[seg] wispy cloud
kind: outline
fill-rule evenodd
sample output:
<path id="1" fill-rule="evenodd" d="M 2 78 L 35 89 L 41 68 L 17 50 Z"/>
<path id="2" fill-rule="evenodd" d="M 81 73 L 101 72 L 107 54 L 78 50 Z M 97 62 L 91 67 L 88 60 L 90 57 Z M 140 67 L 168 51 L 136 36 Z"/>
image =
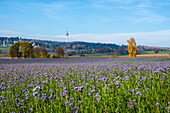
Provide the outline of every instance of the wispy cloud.
<path id="1" fill-rule="evenodd" d="M 69 41 L 79 41 L 94 42 L 109 43 L 113 43 L 117 44 L 122 45 L 122 44 L 127 45 L 127 39 L 131 38 L 129 37 L 133 37 L 135 38 L 138 45 L 154 46 L 165 47 L 170 47 L 170 39 L 169 41 L 170 34 L 170 30 L 162 30 L 164 31 L 149 32 L 145 32 L 127 33 L 122 33 L 104 34 L 71 34 L 69 37 Z M 58 35 L 54 36 L 42 35 L 37 34 L 37 35 L 21 33 L 10 31 L 4 30 L 0 30 L 0 36 L 6 36 L 8 37 L 17 36 L 25 38 L 34 39 L 39 39 L 46 40 L 46 39 L 50 40 L 61 41 L 65 41 L 66 36 L 64 35 Z"/>
<path id="2" fill-rule="evenodd" d="M 104 9 L 113 10 L 117 9 L 118 10 L 124 10 L 124 12 L 128 12 L 128 15 L 124 16 L 124 19 L 126 19 L 130 21 L 130 22 L 141 23 L 159 23 L 164 22 L 168 20 L 170 20 L 170 18 L 155 10 L 157 10 L 161 7 L 168 6 L 170 6 L 170 2 L 167 0 L 163 1 L 165 2 L 160 1 L 148 0 L 101 0 L 93 2 L 93 6 L 97 8 Z"/>
<path id="3" fill-rule="evenodd" d="M 0 30 L 0 37 L 19 37 L 31 39 L 37 39 L 48 40 L 46 39 L 53 40 L 64 41 L 64 36 L 60 35 L 54 36 L 45 35 L 37 34 L 30 34 L 17 32 L 5 30 Z"/>

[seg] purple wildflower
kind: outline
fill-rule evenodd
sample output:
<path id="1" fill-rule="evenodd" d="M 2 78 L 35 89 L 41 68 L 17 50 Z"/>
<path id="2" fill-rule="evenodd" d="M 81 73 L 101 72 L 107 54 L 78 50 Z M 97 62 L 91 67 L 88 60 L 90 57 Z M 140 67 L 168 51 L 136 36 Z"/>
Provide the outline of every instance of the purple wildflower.
<path id="1" fill-rule="evenodd" d="M 96 92 L 94 91 L 96 90 L 91 90 L 92 93 Z"/>
<path id="2" fill-rule="evenodd" d="M 33 108 L 30 108 L 29 111 L 32 112 L 33 110 Z"/>
<path id="3" fill-rule="evenodd" d="M 136 92 L 136 95 L 142 96 L 142 93 L 140 92 Z"/>
<path id="4" fill-rule="evenodd" d="M 78 103 L 82 104 L 83 102 L 79 100 Z"/>
<path id="5" fill-rule="evenodd" d="M 51 89 L 50 88 L 49 92 L 53 93 L 53 90 Z"/>
<path id="6" fill-rule="evenodd" d="M 87 94 L 90 96 L 93 94 L 89 93 Z"/>
<path id="7" fill-rule="evenodd" d="M 98 102 L 102 99 L 99 98 L 98 97 L 96 101 Z"/>
<path id="8" fill-rule="evenodd" d="M 38 92 L 34 92 L 33 95 L 33 96 L 37 96 L 38 94 Z"/>
<path id="9" fill-rule="evenodd" d="M 155 105 L 158 107 L 159 105 L 159 103 L 157 101 Z"/>
<path id="10" fill-rule="evenodd" d="M 145 90 L 149 90 L 149 88 L 145 88 Z"/>
<path id="11" fill-rule="evenodd" d="M 18 103 L 17 106 L 18 107 L 22 106 L 23 104 L 22 103 Z"/>
<path id="12" fill-rule="evenodd" d="M 75 110 L 79 110 L 79 109 L 76 105 L 75 108 L 74 106 Z"/>
<path id="13" fill-rule="evenodd" d="M 69 109 L 72 111 L 74 111 L 74 109 L 72 108 Z"/>

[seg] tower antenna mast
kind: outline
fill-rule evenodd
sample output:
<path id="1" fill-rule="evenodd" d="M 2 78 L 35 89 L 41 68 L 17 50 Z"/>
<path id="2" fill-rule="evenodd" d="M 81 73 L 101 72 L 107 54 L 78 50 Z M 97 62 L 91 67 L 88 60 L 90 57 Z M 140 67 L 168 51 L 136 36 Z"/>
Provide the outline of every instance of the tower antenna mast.
<path id="1" fill-rule="evenodd" d="M 69 34 L 68 31 L 68 27 L 67 25 L 66 36 L 66 43 L 68 42 L 68 38 Z"/>

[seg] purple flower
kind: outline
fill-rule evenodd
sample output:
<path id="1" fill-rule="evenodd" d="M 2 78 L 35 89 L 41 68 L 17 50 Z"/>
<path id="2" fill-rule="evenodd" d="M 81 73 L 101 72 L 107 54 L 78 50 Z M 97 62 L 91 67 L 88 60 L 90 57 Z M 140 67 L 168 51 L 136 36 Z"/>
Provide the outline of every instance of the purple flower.
<path id="1" fill-rule="evenodd" d="M 73 81 L 70 83 L 74 85 L 76 83 Z"/>
<path id="2" fill-rule="evenodd" d="M 139 88 L 135 88 L 135 90 L 139 90 Z"/>
<path id="3" fill-rule="evenodd" d="M 32 85 L 28 84 L 28 87 L 33 87 L 35 85 Z"/>
<path id="4" fill-rule="evenodd" d="M 30 108 L 29 111 L 32 112 L 33 110 L 33 108 Z"/>
<path id="5" fill-rule="evenodd" d="M 33 95 L 33 96 L 37 96 L 38 94 L 38 92 L 34 92 Z"/>
<path id="6" fill-rule="evenodd" d="M 79 87 L 74 87 L 74 90 L 77 90 L 78 88 Z"/>
<path id="7" fill-rule="evenodd" d="M 93 97 L 99 97 L 100 96 L 99 93 L 95 93 L 97 94 Z"/>
<path id="8" fill-rule="evenodd" d="M 18 107 L 22 106 L 23 104 L 22 103 L 18 103 L 17 106 Z"/>
<path id="9" fill-rule="evenodd" d="M 150 79 L 152 80 L 153 78 L 151 75 Z"/>
<path id="10" fill-rule="evenodd" d="M 117 113 L 119 113 L 119 111 L 117 110 L 114 111 Z"/>
<path id="11" fill-rule="evenodd" d="M 134 108 L 133 104 L 131 107 L 132 108 Z"/>
<path id="12" fill-rule="evenodd" d="M 65 103 L 65 105 L 66 107 L 69 103 L 67 100 Z"/>
<path id="13" fill-rule="evenodd" d="M 83 90 L 80 88 L 79 87 L 77 91 L 80 92 Z"/>
<path id="14" fill-rule="evenodd" d="M 159 103 L 157 101 L 155 105 L 158 107 L 159 105 Z"/>
<path id="15" fill-rule="evenodd" d="M 82 104 L 83 102 L 79 100 L 78 103 Z"/>
<path id="16" fill-rule="evenodd" d="M 73 105 L 73 103 L 69 103 L 69 106 Z"/>
<path id="17" fill-rule="evenodd" d="M 72 96 L 71 98 L 70 96 L 70 100 L 73 100 Z"/>
<path id="18" fill-rule="evenodd" d="M 41 99 L 43 102 L 46 98 L 47 97 L 41 97 Z"/>
<path id="19" fill-rule="evenodd" d="M 92 93 L 96 92 L 94 91 L 96 90 L 91 90 Z"/>
<path id="20" fill-rule="evenodd" d="M 75 108 L 74 106 L 75 110 L 79 110 L 79 109 L 76 105 Z"/>
<path id="21" fill-rule="evenodd" d="M 117 87 L 119 85 L 119 81 L 117 81 L 115 83 Z"/>
<path id="22" fill-rule="evenodd" d="M 6 83 L 1 83 L 1 86 L 4 86 L 5 84 Z"/>
<path id="23" fill-rule="evenodd" d="M 74 111 L 74 109 L 72 108 L 69 109 L 72 111 Z"/>
<path id="24" fill-rule="evenodd" d="M 96 101 L 98 102 L 102 99 L 99 98 L 98 97 Z"/>
<path id="25" fill-rule="evenodd" d="M 24 99 L 20 101 L 22 102 L 27 102 L 24 100 Z"/>
<path id="26" fill-rule="evenodd" d="M 132 89 L 134 90 L 129 90 L 130 92 L 134 92 L 136 90 Z"/>
<path id="27" fill-rule="evenodd" d="M 53 90 L 51 89 L 50 88 L 49 92 L 53 93 Z"/>
<path id="28" fill-rule="evenodd" d="M 52 99 L 53 97 L 51 95 L 47 98 Z"/>
<path id="29" fill-rule="evenodd" d="M 145 90 L 149 90 L 149 88 L 145 88 Z"/>
<path id="30" fill-rule="evenodd" d="M 4 99 L 4 97 L 2 96 L 0 96 L 0 99 Z"/>
<path id="31" fill-rule="evenodd" d="M 82 89 L 84 89 L 84 86 L 79 87 Z"/>
<path id="32" fill-rule="evenodd" d="M 169 109 L 169 106 L 168 106 L 166 107 L 165 108 L 165 109 Z"/>
<path id="33" fill-rule="evenodd" d="M 142 96 L 142 93 L 140 92 L 136 92 L 136 95 Z"/>

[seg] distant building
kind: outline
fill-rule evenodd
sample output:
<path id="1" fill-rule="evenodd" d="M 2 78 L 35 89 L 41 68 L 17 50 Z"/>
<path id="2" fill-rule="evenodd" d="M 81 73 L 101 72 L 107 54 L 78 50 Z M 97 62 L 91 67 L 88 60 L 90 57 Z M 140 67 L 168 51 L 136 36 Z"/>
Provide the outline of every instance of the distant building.
<path id="1" fill-rule="evenodd" d="M 18 43 L 20 41 L 14 41 L 14 43 Z"/>
<path id="2" fill-rule="evenodd" d="M 5 41 L 4 39 L 3 44 L 4 48 L 6 46 Z"/>

